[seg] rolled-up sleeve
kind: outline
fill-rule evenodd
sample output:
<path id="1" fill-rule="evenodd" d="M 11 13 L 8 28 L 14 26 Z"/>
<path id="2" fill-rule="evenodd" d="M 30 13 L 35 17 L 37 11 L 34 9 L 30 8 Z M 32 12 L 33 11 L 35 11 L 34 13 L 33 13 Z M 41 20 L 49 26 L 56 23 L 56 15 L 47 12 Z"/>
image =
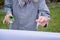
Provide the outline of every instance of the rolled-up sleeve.
<path id="1" fill-rule="evenodd" d="M 45 16 L 46 18 L 50 18 L 50 13 L 49 9 L 46 4 L 45 0 L 40 0 L 39 3 L 39 16 Z"/>
<path id="2" fill-rule="evenodd" d="M 6 14 L 12 13 L 12 0 L 5 0 L 4 3 L 4 7 Z"/>

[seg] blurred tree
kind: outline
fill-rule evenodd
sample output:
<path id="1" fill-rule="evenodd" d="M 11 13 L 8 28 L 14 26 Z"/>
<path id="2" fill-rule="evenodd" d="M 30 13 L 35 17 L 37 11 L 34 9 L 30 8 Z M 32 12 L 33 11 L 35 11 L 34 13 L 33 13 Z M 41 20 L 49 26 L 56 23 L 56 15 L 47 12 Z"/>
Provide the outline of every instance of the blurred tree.
<path id="1" fill-rule="evenodd" d="M 57 2 L 60 2 L 60 0 L 57 0 Z"/>
<path id="2" fill-rule="evenodd" d="M 57 0 L 53 0 L 53 2 L 57 2 Z"/>
<path id="3" fill-rule="evenodd" d="M 0 0 L 0 6 L 4 4 L 4 0 Z"/>
<path id="4" fill-rule="evenodd" d="M 50 3 L 50 0 L 46 0 L 46 3 Z"/>
<path id="5" fill-rule="evenodd" d="M 50 0 L 50 3 L 54 2 L 52 1 L 54 0 Z"/>
<path id="6" fill-rule="evenodd" d="M 60 2 L 60 0 L 46 0 L 47 3 L 53 3 Z"/>
<path id="7" fill-rule="evenodd" d="M 0 9 L 3 8 L 4 2 L 4 0 L 0 0 Z"/>

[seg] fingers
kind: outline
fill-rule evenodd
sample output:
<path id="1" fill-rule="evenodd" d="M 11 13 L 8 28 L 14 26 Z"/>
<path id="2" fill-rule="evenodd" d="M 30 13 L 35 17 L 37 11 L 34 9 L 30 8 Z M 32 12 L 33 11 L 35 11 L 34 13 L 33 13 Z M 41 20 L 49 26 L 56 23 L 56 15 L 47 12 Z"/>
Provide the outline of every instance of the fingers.
<path id="1" fill-rule="evenodd" d="M 5 22 L 5 18 L 3 21 L 3 25 Z"/>
<path id="2" fill-rule="evenodd" d="M 46 18 L 42 16 L 40 17 L 37 19 L 36 18 L 36 22 L 40 24 L 41 26 L 45 26 L 48 22 L 49 20 Z"/>
<path id="3" fill-rule="evenodd" d="M 12 13 L 8 13 L 5 17 L 3 21 L 3 25 L 4 23 L 8 23 L 9 25 L 9 17 L 12 16 Z"/>
<path id="4" fill-rule="evenodd" d="M 40 25 L 44 27 L 47 23 L 48 22 L 44 22 L 40 23 Z"/>
<path id="5" fill-rule="evenodd" d="M 40 24 L 42 26 L 44 26 L 47 22 L 48 21 L 42 20 L 43 21 L 36 20 L 36 22 Z"/>
<path id="6" fill-rule="evenodd" d="M 6 23 L 10 24 L 9 23 L 9 17 L 7 16 L 6 15 L 3 21 L 3 24 Z"/>

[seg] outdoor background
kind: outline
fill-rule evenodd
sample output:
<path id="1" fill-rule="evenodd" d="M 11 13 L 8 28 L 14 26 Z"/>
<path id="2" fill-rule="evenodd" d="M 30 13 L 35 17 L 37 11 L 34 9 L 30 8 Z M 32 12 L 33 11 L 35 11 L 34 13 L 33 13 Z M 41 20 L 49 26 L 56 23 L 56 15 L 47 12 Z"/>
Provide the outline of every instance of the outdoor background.
<path id="1" fill-rule="evenodd" d="M 60 32 L 60 0 L 46 0 L 46 2 L 50 10 L 50 13 L 51 19 L 47 28 L 46 28 L 39 26 L 38 29 L 39 31 L 43 31 L 56 32 Z M 8 26 L 10 25 L 5 23 L 4 25 L 2 21 L 3 21 L 5 15 L 6 15 L 4 11 L 4 0 L 0 0 L 0 29 L 8 29 L 9 27 Z"/>

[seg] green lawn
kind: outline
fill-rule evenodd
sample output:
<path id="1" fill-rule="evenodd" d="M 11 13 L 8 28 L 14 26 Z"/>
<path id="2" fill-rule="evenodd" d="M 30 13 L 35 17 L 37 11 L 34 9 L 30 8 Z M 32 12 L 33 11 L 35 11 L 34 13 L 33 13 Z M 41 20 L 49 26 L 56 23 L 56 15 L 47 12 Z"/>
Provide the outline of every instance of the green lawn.
<path id="1" fill-rule="evenodd" d="M 56 32 L 60 32 L 60 7 L 55 7 L 57 8 L 50 8 L 51 19 L 49 23 L 49 26 L 46 28 L 40 27 L 40 25 L 38 30 L 49 31 Z"/>
<path id="2" fill-rule="evenodd" d="M 3 21 L 5 14 L 4 12 L 0 12 L 0 29 L 3 29 L 8 28 L 8 24 L 3 24 Z"/>
<path id="3" fill-rule="evenodd" d="M 55 7 L 57 8 L 50 8 L 51 15 L 51 19 L 49 23 L 49 26 L 46 28 L 44 28 L 40 26 L 38 28 L 39 31 L 49 31 L 56 32 L 60 32 L 60 7 Z M 5 28 L 3 29 L 8 28 L 8 24 L 3 24 L 2 22 L 5 15 L 5 13 L 4 12 L 0 12 L 0 26 L 1 30 L 3 28 Z"/>

